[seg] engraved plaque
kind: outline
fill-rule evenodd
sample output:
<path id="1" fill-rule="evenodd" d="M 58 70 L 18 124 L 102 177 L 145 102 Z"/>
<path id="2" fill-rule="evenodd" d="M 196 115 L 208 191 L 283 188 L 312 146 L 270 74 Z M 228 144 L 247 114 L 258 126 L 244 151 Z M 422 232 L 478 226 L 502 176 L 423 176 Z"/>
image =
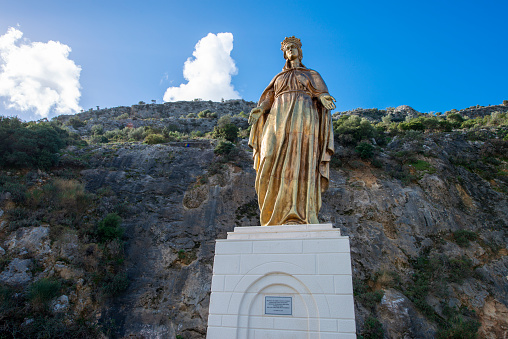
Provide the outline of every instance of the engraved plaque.
<path id="1" fill-rule="evenodd" d="M 265 315 L 292 315 L 292 297 L 265 296 Z"/>

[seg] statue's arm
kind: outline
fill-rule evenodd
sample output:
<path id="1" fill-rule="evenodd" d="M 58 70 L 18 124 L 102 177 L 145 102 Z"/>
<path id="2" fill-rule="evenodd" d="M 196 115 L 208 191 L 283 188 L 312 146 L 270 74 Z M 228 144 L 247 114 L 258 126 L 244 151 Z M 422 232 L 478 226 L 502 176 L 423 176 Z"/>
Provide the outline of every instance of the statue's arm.
<path id="1" fill-rule="evenodd" d="M 252 109 L 249 116 L 249 124 L 255 124 L 262 114 L 269 112 L 274 100 L 274 92 L 273 88 L 268 88 L 270 89 L 265 90 L 259 103 L 258 106 Z"/>
<path id="2" fill-rule="evenodd" d="M 334 102 L 336 102 L 335 98 L 328 93 L 328 89 L 324 81 L 318 72 L 313 70 L 309 70 L 310 76 L 310 81 L 309 88 L 313 94 L 317 96 L 321 104 L 328 110 L 332 110 L 336 108 Z"/>
<path id="3" fill-rule="evenodd" d="M 324 93 L 320 95 L 319 98 L 320 101 L 327 110 L 332 110 L 336 108 L 334 101 L 335 102 L 336 102 L 335 98 L 327 93 Z"/>

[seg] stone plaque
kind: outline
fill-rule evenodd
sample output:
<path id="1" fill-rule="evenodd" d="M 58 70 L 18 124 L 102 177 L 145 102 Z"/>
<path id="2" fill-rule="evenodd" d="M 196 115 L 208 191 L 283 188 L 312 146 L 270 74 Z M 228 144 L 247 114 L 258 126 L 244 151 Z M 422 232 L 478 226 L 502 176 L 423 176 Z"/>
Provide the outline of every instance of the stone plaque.
<path id="1" fill-rule="evenodd" d="M 292 315 L 292 297 L 265 296 L 265 315 Z"/>

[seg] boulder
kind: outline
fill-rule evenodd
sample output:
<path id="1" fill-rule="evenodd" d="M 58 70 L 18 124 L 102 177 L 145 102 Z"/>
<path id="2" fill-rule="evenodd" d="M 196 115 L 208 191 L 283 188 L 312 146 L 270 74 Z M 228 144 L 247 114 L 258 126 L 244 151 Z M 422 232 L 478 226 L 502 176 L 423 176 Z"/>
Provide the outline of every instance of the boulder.
<path id="1" fill-rule="evenodd" d="M 29 259 L 24 259 L 14 258 L 7 267 L 0 275 L 0 281 L 8 285 L 22 285 L 27 283 L 31 281 L 32 275 L 30 271 L 30 267 L 33 261 Z"/>
<path id="2" fill-rule="evenodd" d="M 435 338 L 437 332 L 433 325 L 426 320 L 416 309 L 413 303 L 403 294 L 393 289 L 387 289 L 385 292 L 378 309 L 380 320 L 384 327 L 385 333 L 388 338 Z"/>

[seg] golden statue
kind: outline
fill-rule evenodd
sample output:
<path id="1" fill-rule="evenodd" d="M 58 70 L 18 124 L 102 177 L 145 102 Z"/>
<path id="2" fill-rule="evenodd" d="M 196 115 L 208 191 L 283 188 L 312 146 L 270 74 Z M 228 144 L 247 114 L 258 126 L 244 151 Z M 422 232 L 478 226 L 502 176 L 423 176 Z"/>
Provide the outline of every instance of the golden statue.
<path id="1" fill-rule="evenodd" d="M 250 112 L 249 121 L 252 126 L 248 145 L 253 149 L 254 168 L 257 172 L 255 186 L 258 198 L 261 225 L 318 224 L 318 213 L 321 207 L 321 193 L 328 189 L 329 175 L 329 161 L 334 152 L 333 134 L 330 111 L 335 108 L 334 98 L 329 95 L 327 87 L 318 72 L 307 68 L 301 62 L 302 58 L 301 41 L 293 36 L 285 39 L 280 45 L 286 61 L 283 71 L 276 75 L 262 94 L 257 107 Z"/>

